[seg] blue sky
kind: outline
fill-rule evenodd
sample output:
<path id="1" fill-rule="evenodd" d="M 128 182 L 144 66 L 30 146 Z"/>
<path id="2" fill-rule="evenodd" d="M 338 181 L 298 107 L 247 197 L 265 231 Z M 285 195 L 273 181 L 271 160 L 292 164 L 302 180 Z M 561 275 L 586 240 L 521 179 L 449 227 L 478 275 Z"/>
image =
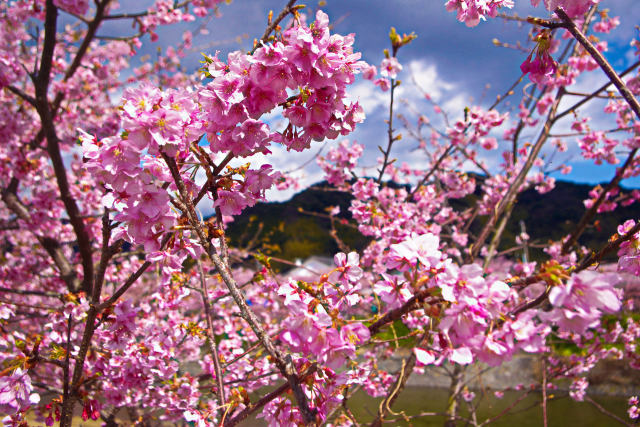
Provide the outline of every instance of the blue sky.
<path id="1" fill-rule="evenodd" d="M 461 117 L 464 107 L 478 102 L 486 107 L 520 76 L 520 65 L 528 54 L 521 51 L 496 47 L 491 41 L 496 38 L 509 43 L 525 40 L 526 28 L 498 19 L 490 19 L 471 29 L 456 20 L 455 14 L 446 12 L 443 1 L 405 0 L 329 0 L 322 7 L 335 25 L 334 31 L 343 34 L 356 33 L 356 49 L 362 52 L 364 60 L 377 66 L 383 57 L 382 50 L 389 47 L 388 33 L 391 26 L 396 27 L 399 33 L 415 32 L 419 38 L 400 51 L 399 59 L 405 68 L 399 78 L 404 81 L 398 94 L 420 111 L 430 112 L 431 107 L 421 100 L 411 82 L 411 75 L 449 111 L 451 118 Z M 286 0 L 235 0 L 230 4 L 220 6 L 221 17 L 212 19 L 207 28 L 208 34 L 195 34 L 194 45 L 199 49 L 184 60 L 186 69 L 196 69 L 200 57 L 198 51 L 210 53 L 220 50 L 223 59 L 229 51 L 240 49 L 249 50 L 254 39 L 263 34 L 269 9 L 277 15 Z M 352 89 L 352 96 L 364 105 L 367 119 L 350 138 L 364 144 L 368 152 L 363 159 L 363 164 L 373 166 L 378 155 L 377 145 L 386 144 L 385 123 L 388 95 L 381 93 L 368 82 L 359 80 Z M 610 16 L 620 16 L 622 23 L 614 38 L 608 38 L 610 50 L 606 55 L 616 70 L 623 70 L 633 59 L 629 42 L 636 34 L 634 27 L 640 20 L 640 0 L 603 0 L 600 6 L 610 8 Z M 595 167 L 579 159 L 575 139 L 568 139 L 573 169 L 571 175 L 555 177 L 581 182 L 595 183 L 609 180 L 615 172 L 615 166 Z M 270 162 L 285 168 L 303 163 L 323 146 L 318 142 L 309 153 L 295 154 L 276 149 Z M 195 32 L 194 24 L 185 24 L 162 31 L 158 45 L 172 43 L 186 27 Z M 506 12 L 548 17 L 548 12 L 541 7 L 532 9 L 528 0 L 519 0 L 515 9 Z M 606 79 L 599 69 L 581 79 L 579 86 L 587 90 L 603 83 Z M 415 157 L 411 150 L 417 144 L 409 139 L 404 139 L 397 144 L 396 156 L 401 160 Z M 615 128 L 613 120 L 600 112 L 602 103 L 587 108 L 604 128 Z M 312 161 L 305 169 L 306 177 L 303 183 L 310 184 L 322 178 L 319 170 Z M 499 161 L 497 150 L 485 157 L 489 164 Z M 636 178 L 622 183 L 627 186 L 640 188 L 640 179 Z M 127 27 L 121 25 L 111 30 L 127 32 Z M 310 8 L 317 8 L 316 1 L 304 3 Z M 558 161 L 567 156 L 557 156 Z"/>

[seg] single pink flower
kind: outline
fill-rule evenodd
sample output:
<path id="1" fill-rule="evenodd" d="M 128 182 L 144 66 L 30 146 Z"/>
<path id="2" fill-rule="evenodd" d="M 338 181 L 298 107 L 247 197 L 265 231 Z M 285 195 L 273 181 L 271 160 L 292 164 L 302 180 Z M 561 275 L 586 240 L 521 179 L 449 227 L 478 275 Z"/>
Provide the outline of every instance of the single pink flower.
<path id="1" fill-rule="evenodd" d="M 549 78 L 557 71 L 557 63 L 551 56 L 549 53 L 551 46 L 551 31 L 544 29 L 535 38 L 536 46 L 526 59 L 521 65 L 521 71 L 525 74 L 529 73 L 529 76 L 531 80 L 541 86 L 545 84 Z"/>
<path id="2" fill-rule="evenodd" d="M 452 362 L 457 363 L 463 365 L 470 364 L 473 360 L 473 356 L 470 349 L 467 347 L 462 347 L 453 350 L 449 358 Z"/>
<path id="3" fill-rule="evenodd" d="M 381 63 L 380 68 L 380 74 L 385 77 L 389 77 L 391 79 L 396 79 L 397 75 L 403 68 L 402 66 L 394 56 L 389 58 L 385 58 Z"/>
<path id="4" fill-rule="evenodd" d="M 413 349 L 413 350 L 416 357 L 416 361 L 419 366 L 432 365 L 436 360 L 436 356 L 435 358 L 434 352 L 417 347 Z"/>

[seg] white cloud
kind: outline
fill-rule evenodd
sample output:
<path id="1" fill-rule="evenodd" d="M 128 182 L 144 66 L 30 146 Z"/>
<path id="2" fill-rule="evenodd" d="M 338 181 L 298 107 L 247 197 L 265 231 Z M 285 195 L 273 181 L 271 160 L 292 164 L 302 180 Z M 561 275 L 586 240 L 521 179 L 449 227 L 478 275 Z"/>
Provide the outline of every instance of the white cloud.
<path id="1" fill-rule="evenodd" d="M 456 85 L 441 78 L 436 68 L 435 64 L 429 64 L 424 60 L 421 59 L 412 61 L 407 65 L 415 82 L 419 87 L 432 97 L 433 101 L 440 102 L 444 93 L 446 92 L 450 92 L 456 89 Z"/>
<path id="2" fill-rule="evenodd" d="M 365 114 L 369 116 L 379 112 L 378 109 L 382 107 L 386 109 L 389 102 L 389 92 L 383 92 L 371 82 L 363 79 L 361 79 L 348 89 L 349 99 L 351 101 L 358 101 L 364 110 Z"/>

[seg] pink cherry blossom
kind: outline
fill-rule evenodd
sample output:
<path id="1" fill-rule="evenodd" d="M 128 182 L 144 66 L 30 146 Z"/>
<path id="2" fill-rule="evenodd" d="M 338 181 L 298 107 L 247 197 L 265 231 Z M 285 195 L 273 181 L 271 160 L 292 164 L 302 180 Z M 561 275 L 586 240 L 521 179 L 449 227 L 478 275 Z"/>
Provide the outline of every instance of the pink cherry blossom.
<path id="1" fill-rule="evenodd" d="M 439 241 L 438 237 L 430 233 L 419 235 L 414 235 L 400 243 L 391 245 L 389 255 L 389 268 L 393 268 L 406 269 L 414 266 L 419 263 L 428 268 L 436 266 L 441 259 L 441 253 L 438 249 L 439 245 Z"/>
<path id="2" fill-rule="evenodd" d="M 387 77 L 391 79 L 396 79 L 397 75 L 403 68 L 401 64 L 398 61 L 396 57 L 390 57 L 382 60 L 380 67 L 380 73 L 383 77 Z"/>
<path id="3" fill-rule="evenodd" d="M 542 30 L 535 38 L 537 44 L 535 49 L 520 66 L 521 70 L 524 74 L 528 74 L 531 80 L 541 86 L 545 84 L 548 80 L 557 70 L 557 63 L 548 52 L 551 45 L 550 33 L 546 30 Z"/>
<path id="4" fill-rule="evenodd" d="M 0 377 L 0 407 L 4 413 L 11 414 L 25 409 L 30 405 L 39 403 L 40 397 L 37 393 L 32 393 L 33 388 L 29 374 L 20 368 L 16 368 L 12 373 Z"/>
<path id="5" fill-rule="evenodd" d="M 347 256 L 343 253 L 339 253 L 334 256 L 334 263 L 336 264 L 340 277 L 345 277 L 352 281 L 358 280 L 362 276 L 363 272 L 359 265 L 359 255 L 355 252 L 350 252 Z"/>

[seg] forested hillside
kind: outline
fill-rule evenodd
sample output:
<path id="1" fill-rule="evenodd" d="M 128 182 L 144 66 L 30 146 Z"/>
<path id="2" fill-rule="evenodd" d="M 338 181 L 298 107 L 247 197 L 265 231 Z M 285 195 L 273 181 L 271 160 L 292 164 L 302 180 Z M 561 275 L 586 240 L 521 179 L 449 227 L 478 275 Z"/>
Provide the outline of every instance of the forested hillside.
<path id="1" fill-rule="evenodd" d="M 348 208 L 352 198 L 348 193 L 335 190 L 325 182 L 321 182 L 297 194 L 287 202 L 260 203 L 246 210 L 229 225 L 227 232 L 232 245 L 262 250 L 268 254 L 289 260 L 303 259 L 311 255 L 332 255 L 341 250 L 330 234 L 331 224 L 328 214 L 330 208 L 336 206 L 340 208 L 339 221 L 334 222 L 338 237 L 350 248 L 361 249 L 368 240 L 356 230 Z M 515 238 L 521 231 L 521 220 L 533 245 L 559 239 L 569 233 L 578 222 L 584 210 L 583 200 L 587 199 L 591 186 L 561 181 L 557 181 L 554 189 L 546 194 L 540 194 L 534 189 L 527 190 L 520 195 L 504 234 L 500 249 L 513 246 Z M 620 207 L 613 212 L 597 216 L 597 227 L 588 228 L 580 239 L 580 243 L 592 248 L 598 248 L 598 242 L 606 241 L 616 230 L 616 226 L 627 219 L 640 217 L 640 209 L 635 205 L 630 207 Z M 460 211 L 474 204 L 475 195 L 459 200 L 450 200 L 451 206 Z M 478 231 L 486 218 L 479 217 L 471 228 L 471 232 Z M 534 259 L 544 257 L 543 253 L 532 247 L 531 255 Z M 256 247 L 254 242 L 263 242 L 263 247 Z M 629 191 L 622 189 L 620 197 Z"/>

